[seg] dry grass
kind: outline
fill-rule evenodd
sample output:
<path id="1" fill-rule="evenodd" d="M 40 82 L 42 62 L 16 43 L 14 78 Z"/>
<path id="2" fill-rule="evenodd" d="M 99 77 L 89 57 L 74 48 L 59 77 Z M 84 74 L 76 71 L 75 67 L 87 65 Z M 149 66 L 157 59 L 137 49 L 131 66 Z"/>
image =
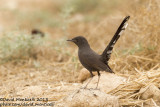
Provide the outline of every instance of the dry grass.
<path id="1" fill-rule="evenodd" d="M 0 10 L 4 12 L 0 16 L 6 16 L 6 18 L 0 18 L 0 22 L 2 22 L 1 30 L 4 32 L 13 32 L 18 25 L 20 27 L 19 32 L 22 30 L 29 32 L 32 28 L 37 27 L 43 30 L 48 35 L 45 40 L 46 45 L 38 47 L 37 59 L 30 57 L 16 61 L 12 58 L 8 61 L 0 65 L 0 76 L 1 80 L 0 85 L 1 90 L 0 93 L 0 97 L 4 97 L 8 98 L 13 97 L 48 97 L 51 101 L 56 101 L 67 95 L 70 91 L 77 89 L 82 84 L 78 83 L 78 74 L 82 67 L 77 58 L 77 47 L 64 41 L 68 38 L 71 38 L 78 35 L 83 35 L 88 39 L 91 46 L 96 52 L 101 53 L 108 43 L 116 30 L 121 21 L 126 15 L 130 15 L 129 25 L 125 32 L 115 46 L 111 59 L 109 63 L 111 67 L 116 74 L 124 76 L 128 78 L 127 83 L 120 86 L 108 93 L 119 97 L 120 99 L 119 103 L 123 106 L 127 105 L 138 106 L 146 105 L 149 101 L 155 106 L 157 102 L 153 99 L 142 99 L 140 90 L 153 84 L 159 88 L 160 78 L 160 44 L 160 33 L 159 29 L 160 23 L 159 17 L 160 7 L 160 3 L 158 0 L 152 1 L 153 0 L 141 1 L 126 1 L 122 4 L 114 1 L 120 5 L 106 7 L 113 12 L 103 12 L 100 14 L 95 10 L 91 11 L 88 9 L 88 14 L 82 11 L 69 9 L 67 11 L 62 2 L 53 2 L 49 0 L 47 4 L 42 1 L 34 1 L 35 4 L 39 3 L 33 9 L 31 5 L 33 1 L 29 1 L 21 2 L 17 0 L 20 5 L 16 5 L 16 9 L 12 8 L 7 8 L 3 7 Z M 26 94 L 19 94 L 27 91 L 29 94 L 31 86 L 37 86 L 40 93 L 28 95 Z M 26 15 L 32 15 L 32 18 L 26 19 Z M 104 10 L 100 8 L 99 4 L 95 7 L 99 10 Z M 43 10 L 42 13 L 38 9 Z M 123 4 L 129 4 L 127 6 Z M 52 12 L 55 12 L 54 16 Z M 4 34 L 0 35 L 4 37 Z M 13 20 L 10 19 L 12 16 Z"/>

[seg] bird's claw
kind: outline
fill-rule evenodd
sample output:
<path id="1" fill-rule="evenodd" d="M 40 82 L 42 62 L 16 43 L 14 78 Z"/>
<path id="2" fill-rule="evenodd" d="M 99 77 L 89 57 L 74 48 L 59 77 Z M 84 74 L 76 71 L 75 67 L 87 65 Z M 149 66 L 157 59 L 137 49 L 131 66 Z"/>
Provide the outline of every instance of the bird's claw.
<path id="1" fill-rule="evenodd" d="M 80 89 L 86 89 L 88 87 L 80 87 Z"/>
<path id="2" fill-rule="evenodd" d="M 100 90 L 100 88 L 95 87 L 97 88 L 90 88 L 84 87 L 80 87 L 80 89 L 84 89 L 93 90 Z"/>
<path id="3" fill-rule="evenodd" d="M 99 90 L 101 89 L 96 87 L 95 90 Z"/>

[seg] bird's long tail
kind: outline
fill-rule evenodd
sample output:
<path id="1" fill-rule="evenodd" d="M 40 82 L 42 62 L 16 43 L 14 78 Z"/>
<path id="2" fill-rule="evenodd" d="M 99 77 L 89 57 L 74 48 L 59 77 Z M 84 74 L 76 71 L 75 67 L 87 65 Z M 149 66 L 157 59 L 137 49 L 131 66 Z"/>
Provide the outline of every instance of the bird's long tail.
<path id="1" fill-rule="evenodd" d="M 105 62 L 109 62 L 107 61 L 111 58 L 110 57 L 113 47 L 119 38 L 122 33 L 126 28 L 128 24 L 127 21 L 129 20 L 130 16 L 126 16 L 120 25 L 112 39 L 104 51 L 103 50 L 102 56 L 105 61 Z"/>

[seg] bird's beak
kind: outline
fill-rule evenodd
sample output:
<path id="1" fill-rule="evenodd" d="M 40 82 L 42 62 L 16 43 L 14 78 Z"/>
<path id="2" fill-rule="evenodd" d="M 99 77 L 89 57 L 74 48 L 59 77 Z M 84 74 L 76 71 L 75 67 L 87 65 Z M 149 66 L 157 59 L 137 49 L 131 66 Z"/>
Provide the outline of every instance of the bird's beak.
<path id="1" fill-rule="evenodd" d="M 71 38 L 70 40 L 66 40 L 69 41 L 73 42 L 73 40 Z"/>
<path id="2" fill-rule="evenodd" d="M 75 40 L 73 39 L 71 39 L 66 41 L 75 42 Z"/>

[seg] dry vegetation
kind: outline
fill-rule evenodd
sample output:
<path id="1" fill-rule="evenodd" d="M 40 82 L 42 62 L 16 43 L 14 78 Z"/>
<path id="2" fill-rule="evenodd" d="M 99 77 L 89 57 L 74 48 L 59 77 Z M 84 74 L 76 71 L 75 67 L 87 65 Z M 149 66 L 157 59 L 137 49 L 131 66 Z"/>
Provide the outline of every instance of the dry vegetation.
<path id="1" fill-rule="evenodd" d="M 108 43 L 116 30 L 121 21 L 126 15 L 130 15 L 129 26 L 121 38 L 120 38 L 115 47 L 109 64 L 115 73 L 128 78 L 127 83 L 121 85 L 115 89 L 109 92 L 109 94 L 117 96 L 121 99 L 119 102 L 121 106 L 143 106 L 150 103 L 153 106 L 158 106 L 159 102 L 157 101 L 157 97 L 150 98 L 142 97 L 144 92 L 151 86 L 157 88 L 159 91 L 160 85 L 160 32 L 159 28 L 160 24 L 160 2 L 157 0 L 136 0 L 132 1 L 126 0 L 120 2 L 117 0 L 102 0 L 101 2 L 97 0 L 88 0 L 88 3 L 84 0 L 68 0 L 64 1 L 46 0 L 44 3 L 44 0 L 3 0 L 0 4 L 0 32 L 0 89 L 1 87 L 0 97 L 10 98 L 13 97 L 41 97 L 45 98 L 48 97 L 51 102 L 57 101 L 65 96 L 72 91 L 79 88 L 81 85 L 78 80 L 79 71 L 83 68 L 78 60 L 77 53 L 77 47 L 66 42 L 66 38 L 71 38 L 78 35 L 83 35 L 88 39 L 91 46 L 96 52 L 101 53 Z M 40 29 L 46 33 L 45 38 L 32 38 L 30 32 L 34 27 Z"/>

